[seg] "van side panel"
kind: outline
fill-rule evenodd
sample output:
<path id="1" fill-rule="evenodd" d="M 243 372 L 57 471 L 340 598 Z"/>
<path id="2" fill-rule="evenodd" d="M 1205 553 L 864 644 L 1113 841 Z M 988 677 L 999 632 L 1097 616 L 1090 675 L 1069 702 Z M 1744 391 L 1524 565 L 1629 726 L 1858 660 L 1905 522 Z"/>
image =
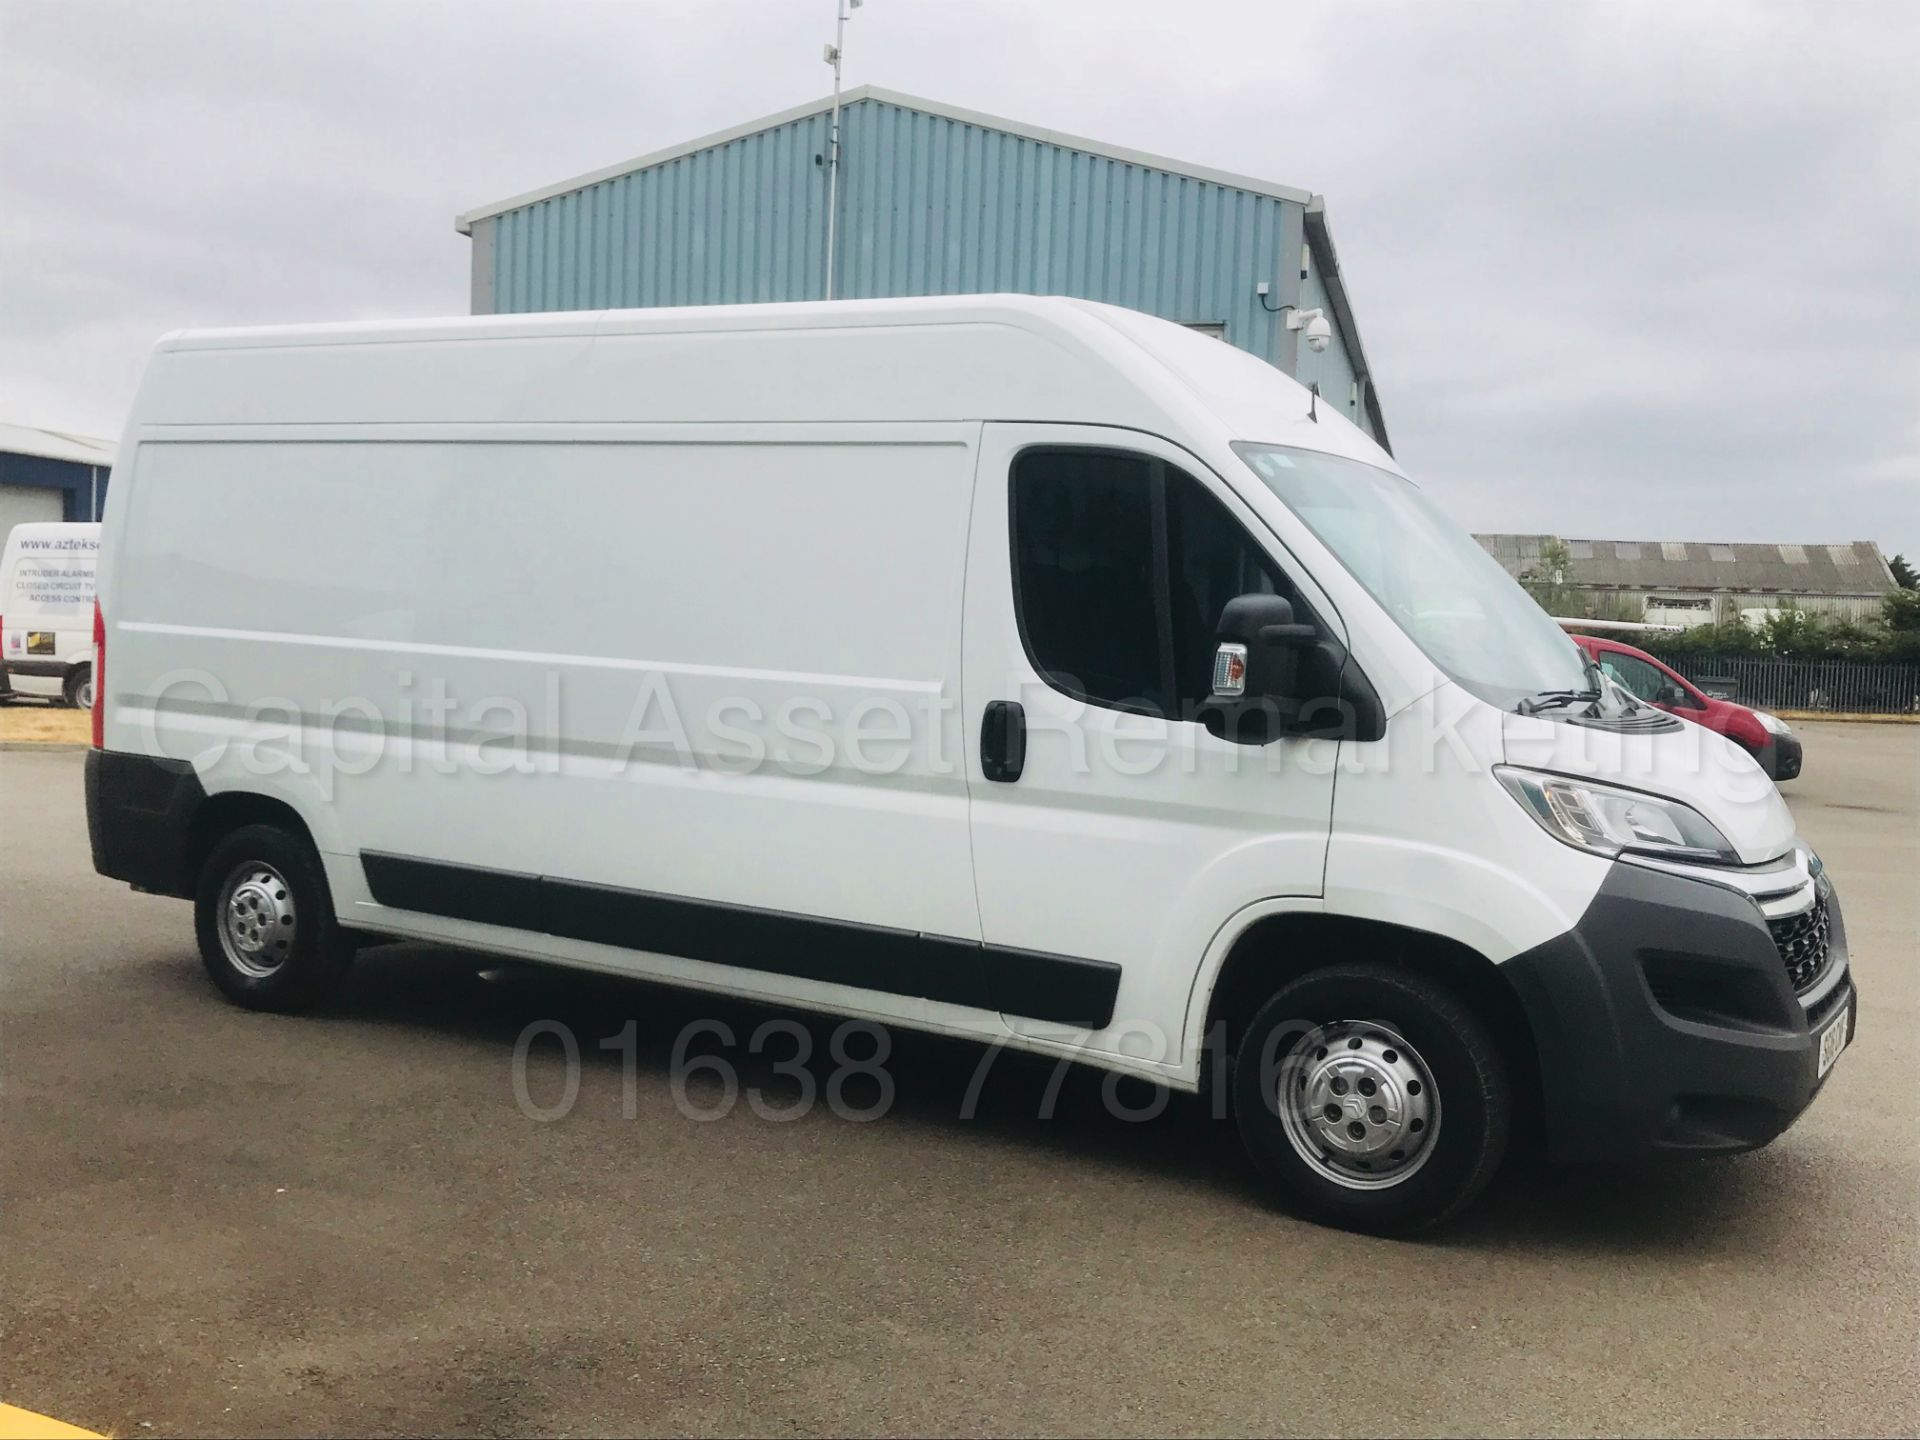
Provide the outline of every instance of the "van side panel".
<path id="1" fill-rule="evenodd" d="M 5 537 L 0 554 L 0 669 L 19 693 L 52 697 L 60 695 L 69 672 L 91 661 L 92 615 L 101 529 L 97 522 L 53 522 L 17 524 Z"/>
<path id="2" fill-rule="evenodd" d="M 670 436 L 588 437 L 545 426 L 549 439 L 379 440 L 366 427 L 331 438 L 143 443 L 115 561 L 109 747 L 193 758 L 210 794 L 235 788 L 282 797 L 307 819 L 336 876 L 372 853 L 976 940 L 964 768 L 957 753 L 961 602 L 976 425 L 679 428 Z M 341 896 L 343 920 L 379 927 L 369 890 Z"/>

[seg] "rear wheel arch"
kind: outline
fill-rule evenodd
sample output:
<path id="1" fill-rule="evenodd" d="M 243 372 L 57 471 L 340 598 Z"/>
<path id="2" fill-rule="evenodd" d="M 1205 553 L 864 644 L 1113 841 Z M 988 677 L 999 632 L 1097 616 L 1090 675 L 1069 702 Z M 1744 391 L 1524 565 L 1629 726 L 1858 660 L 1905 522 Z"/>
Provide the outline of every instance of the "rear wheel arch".
<path id="1" fill-rule="evenodd" d="M 283 800 L 248 791 L 226 791 L 209 796 L 197 809 L 189 826 L 183 860 L 183 871 L 189 885 L 194 884 L 213 851 L 227 836 L 248 825 L 264 824 L 287 830 L 312 849 L 317 859 L 319 851 L 311 830 L 296 810 Z"/>

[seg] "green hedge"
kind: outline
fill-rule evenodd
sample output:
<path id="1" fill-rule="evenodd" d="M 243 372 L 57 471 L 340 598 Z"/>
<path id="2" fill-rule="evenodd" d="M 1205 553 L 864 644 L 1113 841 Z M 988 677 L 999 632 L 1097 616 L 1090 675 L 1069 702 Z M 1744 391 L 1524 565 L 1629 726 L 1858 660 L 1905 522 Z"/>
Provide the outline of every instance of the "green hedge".
<path id="1" fill-rule="evenodd" d="M 1708 653 L 1749 657 L 1819 660 L 1920 661 L 1920 590 L 1901 589 L 1891 592 L 1884 602 L 1882 615 L 1864 623 L 1805 613 L 1779 613 L 1757 628 L 1736 622 L 1694 627 L 1677 634 L 1648 637 L 1653 643 L 1646 647 L 1664 656 L 1680 657 Z"/>

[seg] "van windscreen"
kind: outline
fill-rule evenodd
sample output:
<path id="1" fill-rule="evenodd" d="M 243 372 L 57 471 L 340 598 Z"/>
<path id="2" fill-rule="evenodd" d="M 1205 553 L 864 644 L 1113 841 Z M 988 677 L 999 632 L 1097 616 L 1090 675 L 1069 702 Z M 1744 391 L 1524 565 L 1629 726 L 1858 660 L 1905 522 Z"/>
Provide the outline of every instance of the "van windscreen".
<path id="1" fill-rule="evenodd" d="M 1489 702 L 1508 709 L 1525 697 L 1552 690 L 1584 690 L 1592 683 L 1582 654 L 1561 629 L 1499 564 L 1410 481 L 1364 462 L 1298 448 L 1238 442 L 1233 447 L 1264 484 L 1301 520 L 1436 665 L 1458 683 Z"/>

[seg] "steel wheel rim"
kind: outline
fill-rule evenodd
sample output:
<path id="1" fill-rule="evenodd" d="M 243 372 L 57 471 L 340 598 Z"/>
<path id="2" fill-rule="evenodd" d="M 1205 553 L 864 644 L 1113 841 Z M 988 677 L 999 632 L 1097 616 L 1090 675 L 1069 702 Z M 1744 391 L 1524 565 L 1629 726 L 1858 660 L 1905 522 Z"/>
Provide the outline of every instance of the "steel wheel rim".
<path id="1" fill-rule="evenodd" d="M 94 687 L 93 682 L 90 677 L 78 687 L 76 693 L 77 708 L 89 710 L 93 708 L 94 698 Z"/>
<path id="2" fill-rule="evenodd" d="M 218 910 L 218 925 L 223 954 L 233 967 L 248 978 L 261 979 L 273 975 L 290 959 L 298 931 L 290 886 L 277 870 L 261 862 L 250 861 L 233 869 L 222 889 Z"/>
<path id="3" fill-rule="evenodd" d="M 1284 1132 L 1297 1155 L 1318 1175 L 1347 1189 L 1384 1190 L 1406 1182 L 1423 1167 L 1433 1152 L 1441 1121 L 1440 1096 L 1426 1061 L 1393 1028 L 1371 1021 L 1333 1021 L 1308 1031 L 1288 1051 L 1280 1065 L 1275 1097 Z"/>

